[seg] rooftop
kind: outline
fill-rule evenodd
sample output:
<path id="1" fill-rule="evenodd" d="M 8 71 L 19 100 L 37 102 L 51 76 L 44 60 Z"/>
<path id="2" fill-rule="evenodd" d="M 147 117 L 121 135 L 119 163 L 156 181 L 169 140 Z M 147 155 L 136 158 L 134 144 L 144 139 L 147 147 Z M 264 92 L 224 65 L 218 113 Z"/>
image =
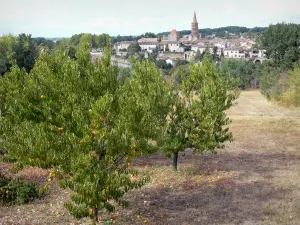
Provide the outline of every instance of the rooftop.
<path id="1" fill-rule="evenodd" d="M 169 33 L 172 35 L 177 35 L 177 33 L 176 29 L 174 29 Z"/>

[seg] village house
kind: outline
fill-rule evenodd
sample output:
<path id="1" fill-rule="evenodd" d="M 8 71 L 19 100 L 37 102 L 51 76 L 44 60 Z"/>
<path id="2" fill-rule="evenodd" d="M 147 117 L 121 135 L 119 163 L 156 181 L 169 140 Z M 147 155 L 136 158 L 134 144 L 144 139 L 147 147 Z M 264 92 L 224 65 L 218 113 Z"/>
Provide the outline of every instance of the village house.
<path id="1" fill-rule="evenodd" d="M 234 48 L 236 49 L 224 49 L 224 57 L 227 58 L 243 59 L 246 57 L 245 52 L 245 51 L 240 49 Z"/>
<path id="2" fill-rule="evenodd" d="M 119 42 L 115 44 L 114 44 L 113 48 L 115 51 L 117 56 L 126 56 L 127 54 L 127 50 L 130 45 L 136 43 L 135 41 L 121 41 L 123 42 Z"/>
<path id="3" fill-rule="evenodd" d="M 139 45 L 140 46 L 142 51 L 146 51 L 150 53 L 154 53 L 153 52 L 157 47 L 158 49 L 158 41 L 157 43 L 153 42 L 143 42 L 139 43 Z"/>
<path id="4" fill-rule="evenodd" d="M 171 41 L 178 41 L 179 39 L 179 35 L 175 29 L 173 29 L 168 36 L 168 40 Z"/>

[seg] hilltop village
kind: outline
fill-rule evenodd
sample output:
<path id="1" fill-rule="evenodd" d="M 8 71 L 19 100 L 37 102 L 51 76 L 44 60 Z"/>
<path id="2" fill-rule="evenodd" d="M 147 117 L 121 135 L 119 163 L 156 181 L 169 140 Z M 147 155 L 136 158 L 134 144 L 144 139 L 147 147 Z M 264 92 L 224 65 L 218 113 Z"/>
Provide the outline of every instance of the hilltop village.
<path id="1" fill-rule="evenodd" d="M 265 52 L 266 51 L 254 48 L 255 40 L 247 37 L 240 36 L 236 38 L 232 33 L 230 38 L 217 38 L 212 35 L 203 37 L 199 31 L 196 13 L 195 11 L 191 25 L 191 34 L 181 36 L 179 32 L 174 28 L 168 35 L 161 38 L 142 38 L 137 41 L 126 41 L 118 42 L 113 45 L 114 54 L 118 57 L 122 58 L 127 56 L 127 50 L 130 45 L 138 43 L 146 59 L 152 53 L 157 53 L 157 60 L 166 60 L 167 63 L 174 65 L 176 61 L 181 60 L 192 61 L 197 53 L 202 54 L 205 50 L 209 50 L 211 54 L 215 54 L 220 57 L 229 58 L 251 60 L 258 62 L 265 60 Z"/>

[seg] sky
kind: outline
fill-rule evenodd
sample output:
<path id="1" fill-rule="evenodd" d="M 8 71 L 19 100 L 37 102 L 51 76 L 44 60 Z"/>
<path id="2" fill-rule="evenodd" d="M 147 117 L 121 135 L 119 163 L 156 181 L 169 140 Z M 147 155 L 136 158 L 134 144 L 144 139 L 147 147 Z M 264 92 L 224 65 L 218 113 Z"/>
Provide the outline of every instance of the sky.
<path id="1" fill-rule="evenodd" d="M 196 11 L 199 28 L 214 28 L 226 26 L 245 26 L 250 28 L 257 26 L 266 26 L 280 22 L 293 23 L 300 23 L 300 0 L 204 0 L 136 0 L 25 0 L 0 0 L 0 35 L 11 33 L 15 35 L 22 33 L 32 34 L 33 37 L 69 37 L 77 33 L 96 33 L 94 34 L 106 33 L 113 36 L 120 35 L 139 35 L 146 32 L 150 32 L 157 33 L 174 29 L 179 30 L 190 30 L 194 12 Z"/>

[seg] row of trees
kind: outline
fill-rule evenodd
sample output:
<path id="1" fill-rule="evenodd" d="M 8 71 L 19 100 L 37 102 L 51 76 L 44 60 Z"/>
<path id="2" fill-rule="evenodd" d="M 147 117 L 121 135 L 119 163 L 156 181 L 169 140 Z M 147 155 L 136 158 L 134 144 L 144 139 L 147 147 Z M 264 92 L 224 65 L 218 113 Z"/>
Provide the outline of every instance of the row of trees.
<path id="1" fill-rule="evenodd" d="M 141 35 L 135 36 L 129 35 L 131 36 L 123 36 L 119 35 L 117 36 L 113 36 L 111 37 L 112 43 L 113 44 L 118 42 L 127 41 L 136 41 L 140 39 L 141 38 L 154 38 L 158 37 L 157 35 L 151 32 L 147 32 Z"/>
<path id="2" fill-rule="evenodd" d="M 228 37 L 229 33 L 237 35 L 244 34 L 248 35 L 250 36 L 254 34 L 258 35 L 262 33 L 267 28 L 263 27 L 257 27 L 251 28 L 235 26 L 226 26 L 228 27 L 212 28 L 199 29 L 199 33 L 200 33 L 205 36 L 214 34 L 218 37 Z M 182 30 L 184 31 L 180 31 L 178 32 L 182 35 L 187 35 L 191 34 L 191 30 Z M 161 37 L 170 33 L 168 32 L 161 32 L 156 35 Z"/>
<path id="3" fill-rule="evenodd" d="M 43 51 L 30 73 L 14 64 L 11 70 L 0 78 L 0 131 L 1 147 L 5 149 L 10 157 L 24 166 L 29 165 L 53 169 L 52 175 L 61 180 L 61 186 L 73 190 L 70 202 L 65 205 L 72 215 L 78 218 L 87 216 L 92 213 L 95 220 L 98 220 L 98 212 L 103 209 L 113 210 L 116 204 L 127 205 L 122 196 L 131 189 L 140 187 L 147 182 L 148 177 L 134 169 L 131 162 L 134 157 L 150 154 L 159 150 L 169 155 L 173 155 L 174 166 L 177 170 L 178 153 L 188 147 L 193 148 L 195 152 L 212 151 L 223 146 L 224 142 L 232 138 L 227 126 L 230 122 L 225 112 L 231 105 L 236 96 L 231 84 L 232 80 L 228 75 L 215 68 L 215 64 L 208 58 L 201 64 L 190 64 L 188 75 L 183 74 L 181 86 L 175 86 L 171 83 L 165 83 L 155 64 L 147 60 L 139 61 L 132 59 L 132 70 L 124 73 L 120 78 L 120 70 L 110 62 L 111 50 L 107 47 L 101 61 L 92 63 L 90 59 L 88 36 L 83 35 L 77 49 L 75 61 L 60 50 L 53 52 Z"/>
<path id="4" fill-rule="evenodd" d="M 104 49 L 106 45 L 107 47 L 107 41 L 109 37 L 109 35 L 107 34 L 98 34 L 100 35 L 92 34 L 86 34 L 82 33 L 80 34 L 76 34 L 74 35 L 70 38 L 64 39 L 65 42 L 67 42 L 67 44 L 75 47 L 78 46 L 82 37 L 85 36 L 85 37 L 92 48 L 99 49 L 97 48 Z"/>
<path id="5" fill-rule="evenodd" d="M 281 23 L 274 25 L 270 25 L 265 31 L 259 41 L 260 46 L 266 50 L 267 56 L 270 60 L 262 65 L 261 71 L 260 84 L 261 92 L 269 98 L 274 99 L 286 104 L 300 105 L 300 93 L 299 86 L 300 74 L 299 70 L 300 60 L 300 24 L 291 24 Z"/>
<path id="6" fill-rule="evenodd" d="M 0 36 L 0 74 L 2 75 L 6 72 L 10 70 L 11 64 L 12 61 L 16 61 L 17 65 L 22 68 L 24 68 L 28 72 L 34 67 L 35 60 L 39 53 L 39 48 L 34 42 L 30 35 L 21 34 L 17 36 L 10 35 Z"/>

